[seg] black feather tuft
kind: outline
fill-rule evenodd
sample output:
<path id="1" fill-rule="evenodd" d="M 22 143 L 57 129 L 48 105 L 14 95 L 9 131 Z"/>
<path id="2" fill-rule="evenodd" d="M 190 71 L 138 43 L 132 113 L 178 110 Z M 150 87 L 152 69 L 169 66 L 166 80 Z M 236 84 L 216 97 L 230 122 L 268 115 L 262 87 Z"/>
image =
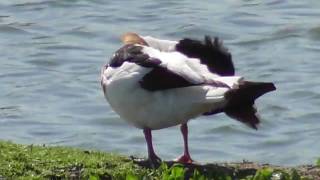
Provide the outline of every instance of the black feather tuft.
<path id="1" fill-rule="evenodd" d="M 230 90 L 225 94 L 225 98 L 229 101 L 224 110 L 224 111 L 228 116 L 244 123 L 257 130 L 257 126 L 260 121 L 259 118 L 256 113 L 257 111 L 255 107 L 254 106 L 254 101 L 258 98 L 264 94 L 275 90 L 276 88 L 273 83 L 243 81 L 239 86 L 238 88 Z"/>
<path id="2" fill-rule="evenodd" d="M 230 53 L 228 51 L 223 45 L 221 41 L 216 37 L 215 36 L 213 42 L 211 37 L 210 36 L 206 36 L 205 35 L 203 43 L 202 41 L 185 38 L 185 39 L 179 41 L 179 42 L 176 46 L 176 50 L 186 55 L 187 56 L 192 58 L 196 58 L 200 59 L 201 63 L 207 65 L 208 68 L 211 72 L 216 73 L 222 76 L 231 76 L 235 74 L 234 65 L 233 67 L 232 57 Z"/>

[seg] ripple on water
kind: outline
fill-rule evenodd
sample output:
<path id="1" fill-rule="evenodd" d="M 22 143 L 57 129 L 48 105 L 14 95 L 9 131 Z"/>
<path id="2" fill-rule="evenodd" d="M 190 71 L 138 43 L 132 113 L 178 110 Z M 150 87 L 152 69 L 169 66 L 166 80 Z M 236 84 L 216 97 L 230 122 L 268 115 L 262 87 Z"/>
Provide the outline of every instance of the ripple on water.
<path id="1" fill-rule="evenodd" d="M 311 89 L 305 90 L 307 89 L 298 88 L 300 89 L 289 91 L 286 96 L 291 97 L 295 97 L 295 99 L 299 101 L 304 100 L 305 102 L 305 100 L 309 101 L 307 100 L 312 100 L 316 98 L 319 98 L 320 96 L 320 94 L 319 93 L 314 91 Z"/>
<path id="2" fill-rule="evenodd" d="M 30 64 L 38 66 L 47 68 L 59 66 L 61 63 L 61 62 L 56 60 L 53 58 L 51 58 L 52 54 L 48 53 L 50 54 L 44 53 L 40 53 L 42 54 L 35 54 L 31 56 L 34 56 L 41 57 L 41 59 L 36 59 L 27 61 L 27 63 L 31 63 Z"/>
<path id="3" fill-rule="evenodd" d="M 278 114 L 283 113 L 291 110 L 286 106 L 285 106 L 282 104 L 271 104 L 267 106 L 266 106 L 264 110 L 267 111 L 272 114 Z"/>
<path id="4" fill-rule="evenodd" d="M 224 136 L 227 134 L 231 134 L 229 135 L 236 134 L 242 134 L 243 136 L 247 136 L 258 135 L 254 133 L 256 132 L 255 131 L 251 131 L 251 128 L 250 131 L 248 129 L 241 127 L 240 122 L 238 122 L 232 125 L 226 125 L 213 128 L 211 128 L 206 131 L 205 130 L 205 134 L 211 134 L 213 133 L 218 134 L 222 134 L 220 135 Z"/>
<path id="5" fill-rule="evenodd" d="M 4 106 L 0 107 L 0 123 L 8 120 L 9 119 L 17 119 L 22 118 L 22 113 L 20 107 L 21 106 Z"/>
<path id="6" fill-rule="evenodd" d="M 39 5 L 47 4 L 49 2 L 54 2 L 51 0 L 32 0 L 28 2 L 18 3 L 11 2 L 13 3 L 12 6 L 19 7 L 33 7 Z"/>
<path id="7" fill-rule="evenodd" d="M 273 1 L 269 1 L 265 3 L 266 5 L 271 6 L 277 6 L 286 4 L 286 2 L 285 4 L 286 0 L 271 0 Z"/>
<path id="8" fill-rule="evenodd" d="M 0 32 L 4 33 L 5 34 L 13 34 L 18 36 L 22 36 L 26 34 L 30 34 L 29 33 L 21 28 L 16 27 L 9 25 L 0 25 Z"/>
<path id="9" fill-rule="evenodd" d="M 175 37 L 179 38 L 186 37 L 200 39 L 200 40 L 204 38 L 204 35 L 208 35 L 221 38 L 222 39 L 229 39 L 233 36 L 227 32 L 215 31 L 215 29 L 211 29 L 204 27 L 202 27 L 196 24 L 188 23 L 190 24 L 187 24 L 181 25 L 177 27 L 178 31 L 176 31 L 165 33 L 165 35 L 171 37 Z M 160 27 L 159 30 L 161 29 Z"/>
<path id="10" fill-rule="evenodd" d="M 316 26 L 316 27 L 311 28 L 308 33 L 311 39 L 314 40 L 320 40 L 320 26 Z M 316 46 L 315 48 L 317 48 Z"/>
<path id="11" fill-rule="evenodd" d="M 43 47 L 43 49 L 52 51 L 57 50 L 63 51 L 74 50 L 87 50 L 91 48 L 80 46 L 82 45 L 70 45 L 58 44 L 56 45 L 50 45 Z"/>

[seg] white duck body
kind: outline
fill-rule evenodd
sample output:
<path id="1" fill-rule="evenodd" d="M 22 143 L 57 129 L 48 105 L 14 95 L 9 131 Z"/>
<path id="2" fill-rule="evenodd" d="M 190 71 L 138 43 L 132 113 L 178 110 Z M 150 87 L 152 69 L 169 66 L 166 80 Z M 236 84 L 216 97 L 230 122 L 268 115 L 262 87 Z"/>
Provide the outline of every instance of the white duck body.
<path id="1" fill-rule="evenodd" d="M 223 108 L 227 103 L 224 96 L 225 92 L 238 85 L 242 78 L 238 76 L 226 77 L 222 77 L 209 71 L 206 66 L 201 64 L 199 60 L 195 59 L 191 59 L 178 52 L 162 52 L 157 49 L 150 47 L 143 46 L 142 52 L 153 58 L 159 59 L 161 63 L 159 66 L 166 68 L 172 72 L 197 85 L 185 87 L 168 89 L 163 90 L 151 91 L 142 88 L 140 83 L 144 76 L 154 68 L 144 67 L 132 62 L 125 62 L 119 67 L 108 67 L 102 69 L 102 85 L 105 90 L 105 96 L 113 109 L 124 119 L 135 126 L 142 129 L 146 128 L 155 129 L 160 129 L 185 123 L 189 120 L 206 112 Z M 229 86 L 221 86 L 215 85 L 215 82 L 221 82 Z"/>

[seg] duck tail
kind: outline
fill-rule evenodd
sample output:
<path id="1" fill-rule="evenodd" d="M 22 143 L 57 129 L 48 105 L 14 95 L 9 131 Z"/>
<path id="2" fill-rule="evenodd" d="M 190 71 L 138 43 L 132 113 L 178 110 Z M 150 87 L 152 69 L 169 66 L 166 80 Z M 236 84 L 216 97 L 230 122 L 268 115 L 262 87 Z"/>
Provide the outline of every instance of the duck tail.
<path id="1" fill-rule="evenodd" d="M 254 106 L 254 101 L 261 96 L 266 93 L 276 90 L 276 88 L 273 83 L 267 82 L 258 82 L 242 81 L 237 88 L 231 90 L 225 93 L 225 97 L 228 101 L 228 102 L 224 110 L 224 111 L 228 116 L 246 124 L 250 127 L 256 129 L 260 121 L 259 118 L 256 113 L 257 111 L 255 107 Z"/>

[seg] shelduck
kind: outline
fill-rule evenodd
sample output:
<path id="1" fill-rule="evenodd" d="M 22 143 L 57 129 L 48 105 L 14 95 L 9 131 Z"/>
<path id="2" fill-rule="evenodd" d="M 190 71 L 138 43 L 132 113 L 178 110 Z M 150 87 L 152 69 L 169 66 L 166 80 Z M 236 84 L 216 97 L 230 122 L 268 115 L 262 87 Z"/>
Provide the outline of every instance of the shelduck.
<path id="1" fill-rule="evenodd" d="M 256 130 L 259 123 L 259 118 L 254 103 L 257 98 L 266 93 L 276 89 L 273 83 L 269 82 L 254 82 L 245 80 L 242 76 L 235 75 L 235 72 L 231 55 L 218 38 L 213 39 L 207 36 L 201 41 L 187 38 L 177 41 L 163 40 L 147 36 L 141 36 L 135 33 L 126 33 L 121 38 L 124 45 L 118 50 L 114 54 L 108 63 L 102 67 L 101 74 L 101 84 L 105 97 L 115 112 L 123 119 L 134 126 L 143 130 L 147 145 L 148 153 L 148 160 L 154 164 L 161 161 L 154 151 L 152 143 L 152 131 L 169 127 L 179 125 L 183 136 L 184 144 L 184 154 L 175 160 L 184 163 L 193 163 L 188 147 L 188 121 L 202 115 L 212 115 L 223 112 L 230 117 L 243 123 Z"/>

